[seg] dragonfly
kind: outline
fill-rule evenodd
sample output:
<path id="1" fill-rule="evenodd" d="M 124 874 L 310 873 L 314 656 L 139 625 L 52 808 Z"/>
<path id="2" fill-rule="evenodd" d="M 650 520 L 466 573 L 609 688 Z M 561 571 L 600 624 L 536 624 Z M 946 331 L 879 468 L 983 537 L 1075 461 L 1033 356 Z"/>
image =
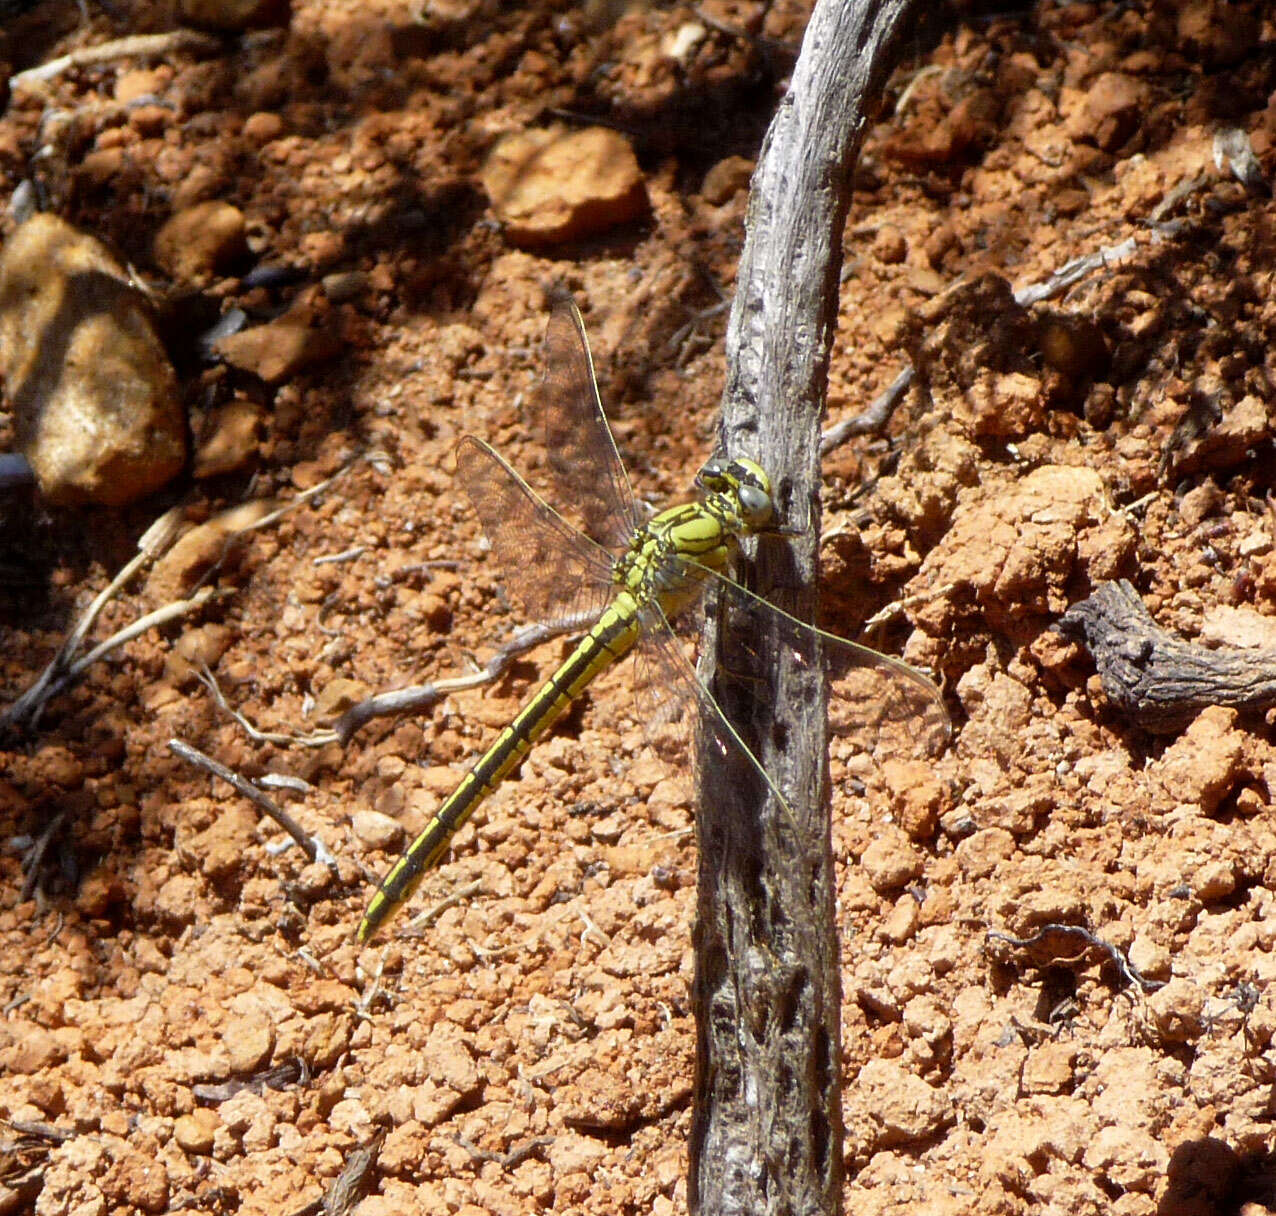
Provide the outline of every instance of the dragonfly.
<path id="1" fill-rule="evenodd" d="M 657 747 L 689 750 L 698 731 L 708 757 L 738 749 L 784 808 L 786 800 L 700 679 L 671 623 L 714 587 L 730 628 L 764 617 L 770 645 L 781 644 L 804 666 L 822 665 L 828 684 L 834 762 L 884 749 L 935 752 L 947 737 L 949 721 L 940 692 L 925 675 L 898 659 L 803 623 L 747 590 L 730 576 L 743 539 L 779 531 L 768 474 L 751 458 L 711 458 L 695 478 L 698 498 L 643 520 L 601 403 L 584 324 L 574 302 L 564 299 L 552 310 L 544 342 L 544 377 L 538 400 L 549 482 L 560 508 L 548 504 L 486 441 L 465 435 L 456 449 L 457 478 L 481 521 L 498 567 L 529 615 L 567 630 L 590 622 L 580 641 L 483 753 L 381 882 L 358 925 L 358 941 L 368 942 L 412 896 L 425 874 L 443 859 L 455 834 L 599 675 L 635 651 L 637 712 Z"/>

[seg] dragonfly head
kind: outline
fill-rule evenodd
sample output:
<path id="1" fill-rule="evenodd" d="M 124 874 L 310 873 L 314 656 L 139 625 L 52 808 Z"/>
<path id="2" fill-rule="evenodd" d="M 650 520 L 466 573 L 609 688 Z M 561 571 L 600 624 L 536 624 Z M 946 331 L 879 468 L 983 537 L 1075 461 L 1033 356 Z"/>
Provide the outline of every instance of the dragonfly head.
<path id="1" fill-rule="evenodd" d="M 697 478 L 697 485 L 708 493 L 726 496 L 749 531 L 761 530 L 771 523 L 774 511 L 769 478 L 762 466 L 747 458 L 739 458 L 727 461 L 714 458 L 706 463 Z"/>

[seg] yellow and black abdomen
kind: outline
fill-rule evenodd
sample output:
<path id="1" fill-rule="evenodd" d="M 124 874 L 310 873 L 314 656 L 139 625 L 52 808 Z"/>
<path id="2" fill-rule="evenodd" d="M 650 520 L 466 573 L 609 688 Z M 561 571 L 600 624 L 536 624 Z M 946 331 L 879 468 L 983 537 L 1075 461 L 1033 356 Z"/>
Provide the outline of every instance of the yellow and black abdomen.
<path id="1" fill-rule="evenodd" d="M 593 679 L 631 650 L 639 634 L 638 605 L 631 595 L 622 591 L 565 661 L 528 702 L 464 778 L 386 876 L 368 906 L 358 929 L 358 941 L 365 942 L 409 899 L 426 871 L 438 863 L 453 837 L 476 809 L 520 763 L 534 743 L 557 721 Z"/>
<path id="2" fill-rule="evenodd" d="M 516 768 L 532 746 L 562 715 L 593 679 L 632 649 L 643 629 L 657 623 L 658 615 L 647 610 L 658 601 L 665 617 L 674 617 L 697 598 L 709 573 L 724 571 L 734 554 L 739 523 L 718 495 L 702 503 L 689 504 L 664 511 L 636 531 L 628 549 L 616 559 L 612 577 L 618 588 L 614 599 L 579 645 L 530 700 L 481 757 L 387 875 L 367 907 L 358 931 L 359 941 L 366 942 L 412 894 L 425 871 L 439 862 L 451 839 L 484 800 Z"/>

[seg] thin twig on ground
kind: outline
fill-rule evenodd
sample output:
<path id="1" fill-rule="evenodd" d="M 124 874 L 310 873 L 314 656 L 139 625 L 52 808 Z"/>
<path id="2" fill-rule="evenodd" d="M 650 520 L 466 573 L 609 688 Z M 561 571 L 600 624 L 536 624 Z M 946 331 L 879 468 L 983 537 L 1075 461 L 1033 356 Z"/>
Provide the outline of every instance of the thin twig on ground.
<path id="1" fill-rule="evenodd" d="M 1044 280 L 1023 286 L 1014 292 L 1015 302 L 1025 307 L 1056 297 L 1096 271 L 1106 268 L 1132 255 L 1137 250 L 1137 239 L 1132 236 L 1121 242 L 1070 260 Z M 855 436 L 881 433 L 912 383 L 915 371 L 909 367 L 902 370 L 891 384 L 860 414 L 827 428 L 821 436 L 820 451 L 821 457 Z M 1207 184 L 1210 178 L 1200 175 L 1173 189 L 1150 214 L 1145 224 L 1152 230 L 1152 241 L 1165 239 L 1168 234 L 1161 223 L 1164 216 L 1186 198 Z"/>
<path id="2" fill-rule="evenodd" d="M 86 664 L 86 660 L 75 661 L 73 656 L 109 601 L 128 584 L 137 573 L 168 549 L 176 535 L 181 516 L 180 509 L 174 508 L 158 518 L 138 541 L 138 552 L 95 598 L 70 631 L 56 655 L 36 680 L 0 717 L 0 730 L 6 727 L 20 731 L 35 727 L 46 703 L 65 688 Z M 100 646 L 92 653 L 98 656 L 102 650 Z"/>
<path id="3" fill-rule="evenodd" d="M 135 35 L 81 48 L 14 75 L 10 81 L 10 89 L 15 92 L 29 88 L 36 88 L 64 72 L 73 68 L 95 65 L 125 58 L 148 59 L 185 51 L 210 54 L 223 50 L 226 44 L 215 36 L 188 29 L 179 29 L 160 34 Z"/>
<path id="4" fill-rule="evenodd" d="M 378 1156 L 387 1134 L 387 1129 L 379 1127 L 368 1144 L 351 1152 L 341 1172 L 333 1182 L 324 1196 L 320 1210 L 327 1216 L 346 1216 L 361 1197 L 369 1175 L 376 1163 Z"/>
<path id="5" fill-rule="evenodd" d="M 138 553 L 115 575 L 73 627 L 54 658 L 30 687 L 0 715 L 0 735 L 7 731 L 25 734 L 35 729 L 48 701 L 70 688 L 88 668 L 114 650 L 151 629 L 181 617 L 202 607 L 216 592 L 208 584 L 221 568 L 221 559 L 213 563 L 191 594 L 185 599 L 168 603 L 127 625 L 79 659 L 73 657 L 108 602 L 144 567 L 162 555 L 175 540 L 182 515 L 181 508 L 173 508 L 158 519 L 138 540 Z M 353 461 L 333 475 L 249 524 L 226 536 L 226 545 L 251 532 L 267 527 L 330 487 L 352 467 Z M 331 742 L 334 737 L 329 731 L 320 743 Z"/>
<path id="6" fill-rule="evenodd" d="M 420 936 L 445 911 L 454 906 L 458 906 L 474 896 L 484 892 L 486 886 L 482 880 L 477 880 L 454 891 L 438 902 L 411 919 L 400 936 Z"/>
<path id="7" fill-rule="evenodd" d="M 55 1143 L 64 1143 L 79 1134 L 74 1130 L 61 1128 L 43 1122 L 26 1120 L 2 1119 L 0 1123 L 23 1135 L 51 1141 Z"/>
<path id="8" fill-rule="evenodd" d="M 506 1171 L 512 1170 L 524 1161 L 537 1154 L 544 1148 L 554 1143 L 555 1136 L 542 1136 L 533 1138 L 502 1153 L 496 1153 L 480 1148 L 458 1133 L 454 1138 L 455 1143 L 466 1150 L 475 1161 L 482 1163 L 492 1162 L 496 1164 Z"/>
<path id="9" fill-rule="evenodd" d="M 338 553 L 314 558 L 312 564 L 316 567 L 328 564 L 338 564 L 355 560 L 367 550 L 367 546 L 360 544 Z"/>
<path id="10" fill-rule="evenodd" d="M 1114 963 L 1127 982 L 1145 992 L 1154 991 L 1164 986 L 1164 982 L 1145 978 L 1120 948 L 1096 935 L 1082 926 L 1063 923 L 1047 923 L 1029 938 L 1018 938 L 996 931 L 989 931 L 987 936 L 990 941 L 1002 942 L 1016 949 L 1030 949 L 1038 946 L 1052 934 L 1078 938 L 1086 945 L 1099 949 Z M 1059 956 L 1054 954 L 1051 961 L 1060 961 Z"/>
<path id="11" fill-rule="evenodd" d="M 320 747 L 339 740 L 334 729 L 326 728 L 305 734 L 297 732 L 273 732 L 260 730 L 228 702 L 211 670 L 204 664 L 198 668 L 192 668 L 192 673 L 209 692 L 217 706 L 237 723 L 254 742 L 263 742 L 284 746 L 299 745 L 311 747 Z"/>
<path id="12" fill-rule="evenodd" d="M 482 669 L 469 674 L 431 682 L 372 696 L 358 703 L 344 713 L 334 724 L 335 736 L 342 745 L 347 745 L 355 733 L 374 718 L 418 711 L 434 704 L 452 693 L 491 683 L 500 677 L 516 657 L 555 637 L 577 631 L 593 622 L 594 616 L 590 615 L 559 622 L 537 623 L 523 628 L 498 650 Z"/>
<path id="13" fill-rule="evenodd" d="M 178 757 L 224 781 L 253 802 L 280 826 L 302 849 L 310 860 L 321 862 L 336 872 L 336 860 L 318 837 L 309 837 L 297 822 L 256 785 L 182 740 L 170 738 L 168 748 Z"/>
<path id="14" fill-rule="evenodd" d="M 302 1057 L 294 1056 L 279 1064 L 247 1077 L 234 1079 L 219 1083 L 198 1083 L 193 1086 L 191 1092 L 196 1101 L 206 1105 L 218 1105 L 244 1091 L 260 1094 L 266 1089 L 282 1090 L 295 1086 L 303 1088 L 309 1084 L 312 1078 L 310 1068 Z"/>
<path id="15" fill-rule="evenodd" d="M 47 702 L 71 687 L 88 668 L 114 650 L 151 629 L 180 618 L 200 608 L 215 594 L 212 588 L 204 587 L 188 599 L 172 602 L 143 616 L 118 631 L 80 659 L 60 668 L 56 658 L 38 683 L 0 716 L 0 729 L 7 728 L 24 734 L 36 726 Z"/>

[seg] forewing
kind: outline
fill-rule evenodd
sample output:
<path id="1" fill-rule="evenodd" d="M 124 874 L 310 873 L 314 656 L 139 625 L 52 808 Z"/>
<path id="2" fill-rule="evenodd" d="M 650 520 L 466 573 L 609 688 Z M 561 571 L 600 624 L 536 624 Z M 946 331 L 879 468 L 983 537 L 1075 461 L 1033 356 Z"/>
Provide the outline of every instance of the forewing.
<path id="1" fill-rule="evenodd" d="M 473 436 L 463 437 L 456 451 L 457 477 L 480 519 L 507 588 L 519 599 L 531 619 L 570 627 L 599 614 L 612 596 L 610 554 L 568 524 L 487 444 Z"/>
<path id="2" fill-rule="evenodd" d="M 633 494 L 599 398 L 592 360 L 582 320 L 574 303 L 566 298 L 556 305 L 547 326 L 544 355 L 545 368 L 539 401 L 544 426 L 548 466 L 553 481 L 556 504 L 566 518 L 598 544 L 614 552 L 626 546 L 637 523 Z"/>
<path id="3" fill-rule="evenodd" d="M 876 765 L 890 757 L 933 757 L 949 738 L 950 722 L 939 691 L 927 677 L 901 661 L 804 624 L 731 581 L 711 573 L 710 580 L 717 588 L 723 621 L 734 637 L 759 636 L 768 650 L 782 648 L 792 659 L 800 676 L 823 669 L 829 690 L 829 737 L 834 779 L 863 774 L 863 765 Z M 782 805 L 788 806 L 776 784 L 725 717 L 717 701 L 699 679 L 679 639 L 671 631 L 657 605 L 646 609 L 646 629 L 635 658 L 635 691 L 638 709 L 652 747 L 672 760 L 695 753 L 693 742 L 698 731 L 709 757 L 734 751 L 744 755 Z M 750 687 L 761 664 L 758 654 L 744 646 L 732 645 L 727 667 L 719 667 L 720 682 L 740 685 L 741 698 L 747 700 L 758 691 Z"/>
<path id="4" fill-rule="evenodd" d="M 926 758 L 939 754 L 950 736 L 950 722 L 940 691 L 930 679 L 901 660 L 805 624 L 731 580 L 715 575 L 711 581 L 717 586 L 732 636 L 758 637 L 766 649 L 787 653 L 798 670 L 813 670 L 822 665 L 828 682 L 829 736 L 834 759 L 847 759 L 857 750 L 878 763 L 890 757 Z M 748 669 L 724 671 L 724 678 L 749 681 Z M 748 667 L 749 653 L 745 650 L 743 666 Z"/>

